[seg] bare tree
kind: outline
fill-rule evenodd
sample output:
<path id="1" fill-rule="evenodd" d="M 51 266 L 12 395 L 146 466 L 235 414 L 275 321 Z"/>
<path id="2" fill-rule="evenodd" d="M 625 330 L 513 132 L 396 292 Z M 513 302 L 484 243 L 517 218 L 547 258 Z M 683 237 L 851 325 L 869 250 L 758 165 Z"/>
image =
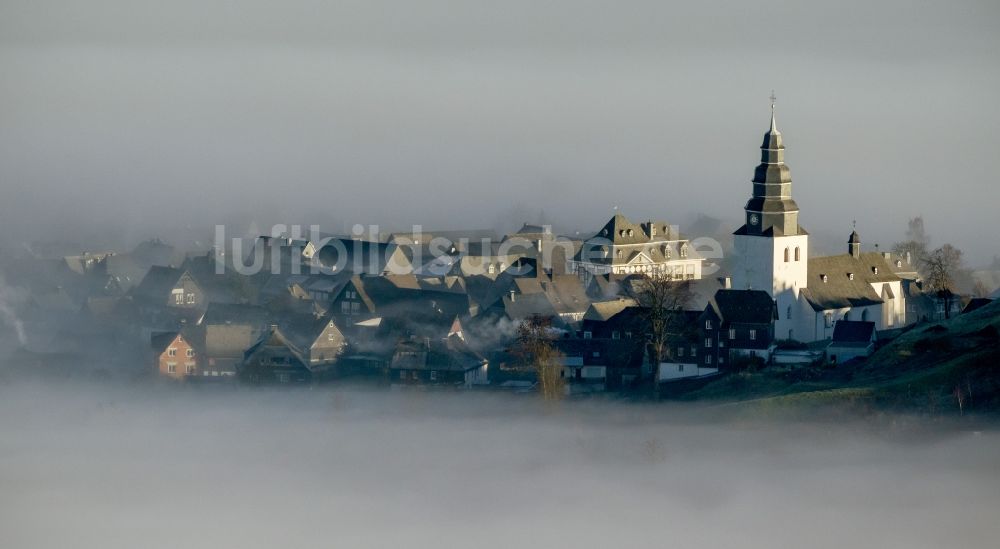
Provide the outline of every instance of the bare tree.
<path id="1" fill-rule="evenodd" d="M 962 251 L 949 244 L 945 244 L 930 253 L 923 262 L 926 280 L 930 290 L 936 293 L 938 297 L 944 301 L 945 318 L 950 318 L 950 307 L 955 285 L 955 278 L 962 266 Z"/>
<path id="2" fill-rule="evenodd" d="M 673 358 L 670 344 L 671 340 L 687 334 L 690 327 L 686 325 L 684 312 L 689 306 L 693 298 L 693 294 L 689 281 L 676 281 L 666 274 L 645 275 L 635 286 L 634 298 L 643 311 L 648 345 L 649 360 L 654 366 L 654 372 L 658 372 L 659 365 L 665 358 Z"/>
<path id="3" fill-rule="evenodd" d="M 538 315 L 534 315 L 521 322 L 517 329 L 516 341 L 517 345 L 516 354 L 520 356 L 524 364 L 535 371 L 537 376 L 543 398 L 547 400 L 557 400 L 563 397 L 564 381 L 561 362 L 562 355 L 553 343 L 556 337 L 552 328 L 551 319 Z"/>

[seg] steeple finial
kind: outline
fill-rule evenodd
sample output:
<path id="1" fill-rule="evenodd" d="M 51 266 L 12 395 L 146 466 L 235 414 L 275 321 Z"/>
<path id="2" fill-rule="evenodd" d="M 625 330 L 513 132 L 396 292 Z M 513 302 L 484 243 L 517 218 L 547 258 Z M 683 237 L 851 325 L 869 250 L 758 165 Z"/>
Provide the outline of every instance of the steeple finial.
<path id="1" fill-rule="evenodd" d="M 769 98 L 771 103 L 771 115 L 772 113 L 771 122 L 771 130 L 776 131 L 775 109 L 776 97 L 775 92 L 772 88 L 771 94 Z"/>

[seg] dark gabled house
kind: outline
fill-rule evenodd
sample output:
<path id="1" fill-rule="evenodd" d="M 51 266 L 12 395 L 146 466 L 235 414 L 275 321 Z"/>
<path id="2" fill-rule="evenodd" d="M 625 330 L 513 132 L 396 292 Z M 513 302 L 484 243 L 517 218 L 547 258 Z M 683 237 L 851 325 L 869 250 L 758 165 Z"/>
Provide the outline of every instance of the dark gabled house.
<path id="1" fill-rule="evenodd" d="M 717 291 L 699 319 L 701 366 L 724 368 L 739 357 L 756 357 L 766 361 L 770 359 L 771 347 L 774 340 L 774 324 L 778 313 L 776 305 L 768 293 L 762 290 L 744 290 L 722 289 Z"/>
<path id="2" fill-rule="evenodd" d="M 238 372 L 242 379 L 255 384 L 278 383 L 299 383 L 310 382 L 318 375 L 330 370 L 346 350 L 347 340 L 331 318 L 318 318 L 307 315 L 297 315 L 270 326 L 263 334 L 259 341 L 247 350 Z"/>
<path id="3" fill-rule="evenodd" d="M 139 308 L 144 311 L 156 311 L 168 309 L 187 318 L 198 318 L 204 311 L 208 302 L 203 288 L 188 271 L 172 267 L 152 266 L 139 284 L 131 292 L 131 296 Z"/>
<path id="4" fill-rule="evenodd" d="M 826 357 L 829 362 L 836 363 L 842 363 L 855 358 L 869 356 L 874 352 L 876 339 L 876 324 L 871 321 L 838 320 L 835 325 L 832 339 L 826 349 Z"/>
<path id="5" fill-rule="evenodd" d="M 402 340 L 397 344 L 387 370 L 387 378 L 391 383 L 408 385 L 423 384 L 432 384 L 468 387 L 488 384 L 488 363 L 485 357 L 469 348 L 462 336 L 454 334 L 447 337 L 438 339 L 412 337 Z"/>

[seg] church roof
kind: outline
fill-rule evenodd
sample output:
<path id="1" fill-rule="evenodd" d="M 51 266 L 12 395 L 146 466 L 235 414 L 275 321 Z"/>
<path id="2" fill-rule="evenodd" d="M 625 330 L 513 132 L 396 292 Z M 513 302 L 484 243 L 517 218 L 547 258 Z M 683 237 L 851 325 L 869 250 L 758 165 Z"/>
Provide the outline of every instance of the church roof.
<path id="1" fill-rule="evenodd" d="M 874 289 L 873 284 L 896 282 L 900 280 L 880 253 L 872 252 L 865 252 L 856 257 L 849 254 L 810 258 L 808 264 L 809 277 L 806 288 L 802 288 L 802 293 L 815 311 L 880 304 L 884 302 L 883 297 Z M 894 297 L 890 289 L 889 293 L 883 292 L 886 298 Z"/>

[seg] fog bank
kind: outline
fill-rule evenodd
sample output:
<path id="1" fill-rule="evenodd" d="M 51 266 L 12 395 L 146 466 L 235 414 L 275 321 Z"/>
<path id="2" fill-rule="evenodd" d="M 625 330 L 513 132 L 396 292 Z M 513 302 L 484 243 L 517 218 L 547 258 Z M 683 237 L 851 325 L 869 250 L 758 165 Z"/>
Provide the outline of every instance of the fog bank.
<path id="1" fill-rule="evenodd" d="M 309 391 L 118 389 L 94 385 L 51 387 L 16 385 L 0 389 L 0 547 L 536 547 L 689 546 L 712 547 L 988 547 L 998 536 L 1000 434 L 993 432 L 923 432 L 914 418 L 887 419 L 877 425 L 828 422 L 776 424 L 727 420 L 698 421 L 698 410 L 609 402 L 570 402 L 548 411 L 536 399 L 473 394 L 391 392 L 355 389 L 317 389 Z"/>

